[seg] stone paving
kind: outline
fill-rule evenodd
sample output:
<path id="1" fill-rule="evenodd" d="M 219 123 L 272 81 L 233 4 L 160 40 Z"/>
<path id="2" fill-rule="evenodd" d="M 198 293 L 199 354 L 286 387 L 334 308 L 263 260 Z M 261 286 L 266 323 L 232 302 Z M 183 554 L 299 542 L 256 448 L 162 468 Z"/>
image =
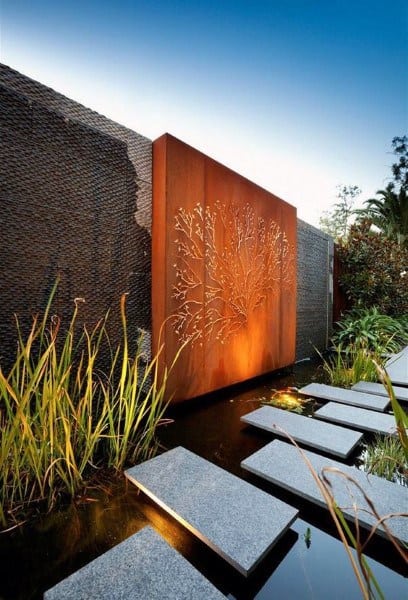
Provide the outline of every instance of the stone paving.
<path id="1" fill-rule="evenodd" d="M 355 407 L 338 404 L 330 402 L 315 412 L 315 417 L 328 421 L 376 433 L 389 434 L 396 435 L 396 423 L 393 415 L 383 414 L 376 412 Z"/>
<path id="2" fill-rule="evenodd" d="M 199 600 L 220 600 L 226 598 L 209 581 L 150 527 L 146 527 L 133 535 L 50 589 L 44 595 L 45 600 L 127 600 L 189 600 L 193 598 Z"/>
<path id="3" fill-rule="evenodd" d="M 361 526 L 369 529 L 377 523 L 377 517 L 373 515 L 370 507 L 361 489 L 362 489 L 373 503 L 379 517 L 404 511 L 405 515 L 386 520 L 387 526 L 398 541 L 408 543 L 407 489 L 379 477 L 365 473 L 358 469 L 308 451 L 303 451 L 316 473 L 320 475 L 324 468 L 324 475 L 329 479 L 334 497 L 348 520 L 353 521 L 357 517 Z M 275 440 L 243 461 L 241 465 L 244 469 L 280 487 L 321 506 L 327 508 L 326 503 L 309 468 L 296 447 L 286 442 Z M 380 526 L 376 532 L 386 538 L 385 527 Z M 336 469 L 336 473 L 325 469 Z M 360 489 L 353 481 L 359 485 Z"/>
<path id="4" fill-rule="evenodd" d="M 399 353 L 393 356 L 387 361 L 386 366 L 386 370 L 393 384 L 404 386 L 408 386 L 408 346 Z"/>
<path id="5" fill-rule="evenodd" d="M 264 406 L 254 411 L 241 417 L 241 421 L 245 423 L 265 430 L 280 436 L 287 437 L 285 432 L 289 433 L 296 441 L 323 451 L 343 458 L 347 457 L 361 440 L 363 436 L 362 433 L 351 430 L 277 408 L 269 406 Z"/>
<path id="6" fill-rule="evenodd" d="M 177 447 L 163 454 L 127 470 L 126 475 L 134 484 L 246 577 L 251 572 L 287 530 L 298 515 L 298 511 L 292 507 L 182 447 Z"/>
<path id="7" fill-rule="evenodd" d="M 367 409 L 382 412 L 386 409 L 390 402 L 388 398 L 384 397 L 377 397 L 373 395 L 319 383 L 312 383 L 298 390 L 300 393 L 322 399 Z"/>
<path id="8" fill-rule="evenodd" d="M 351 390 L 360 391 L 366 393 L 382 396 L 389 396 L 383 384 L 379 383 L 361 381 L 352 386 Z M 408 401 L 408 388 L 400 387 L 393 384 L 393 389 L 397 400 L 402 401 Z"/>

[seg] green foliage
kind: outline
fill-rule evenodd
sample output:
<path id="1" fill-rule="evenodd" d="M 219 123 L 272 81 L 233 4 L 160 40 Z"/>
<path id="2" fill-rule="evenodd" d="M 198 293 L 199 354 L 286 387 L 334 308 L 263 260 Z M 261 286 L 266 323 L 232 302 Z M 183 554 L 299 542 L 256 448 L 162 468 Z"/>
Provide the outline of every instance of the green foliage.
<path id="1" fill-rule="evenodd" d="M 338 201 L 334 204 L 331 210 L 323 212 L 322 216 L 320 217 L 319 224 L 320 229 L 329 235 L 333 237 L 334 240 L 338 241 L 346 237 L 350 226 L 353 215 L 353 208 L 356 197 L 360 195 L 362 190 L 357 186 L 343 185 L 337 187 L 337 197 Z"/>
<path id="2" fill-rule="evenodd" d="M 343 273 L 340 277 L 339 283 L 353 307 L 368 307 L 377 306 L 381 313 L 393 316 L 408 315 L 408 249 L 401 246 L 395 241 L 385 238 L 381 235 L 370 231 L 370 223 L 365 222 L 352 226 L 347 240 L 339 246 L 338 251 Z"/>
<path id="3" fill-rule="evenodd" d="M 366 445 L 362 454 L 363 466 L 364 470 L 392 481 L 408 485 L 408 463 L 406 459 L 403 447 L 399 438 L 394 436 L 384 436 L 376 435 L 375 440 L 371 443 Z"/>
<path id="4" fill-rule="evenodd" d="M 366 220 L 377 227 L 387 238 L 395 240 L 399 244 L 408 248 L 408 197 L 406 188 L 401 187 L 399 191 L 395 191 L 393 183 L 390 183 L 385 190 L 378 190 L 377 193 L 378 198 L 372 198 L 366 201 L 367 208 L 355 211 L 360 220 Z"/>
<path id="5" fill-rule="evenodd" d="M 392 145 L 394 154 L 398 156 L 398 161 L 392 165 L 392 171 L 395 181 L 403 188 L 408 189 L 408 137 L 405 135 L 400 137 L 394 137 L 392 141 Z"/>
<path id="6" fill-rule="evenodd" d="M 381 314 L 376 306 L 368 309 L 362 308 L 358 308 L 351 311 L 343 317 L 341 321 L 337 323 L 337 331 L 332 339 L 335 344 L 341 344 L 342 348 L 346 351 L 353 346 L 365 348 L 378 354 L 385 353 L 397 353 L 404 345 L 408 344 L 408 328 L 402 319 L 397 319 L 385 314 Z"/>
<path id="7" fill-rule="evenodd" d="M 330 384 L 339 387 L 349 388 L 359 381 L 368 381 L 375 382 L 378 378 L 376 366 L 373 361 L 373 357 L 376 356 L 377 361 L 381 361 L 381 358 L 370 351 L 364 346 L 349 344 L 346 351 L 340 343 L 335 348 L 333 354 L 327 359 L 323 359 L 323 370 Z"/>
<path id="8" fill-rule="evenodd" d="M 28 337 L 24 339 L 17 319 L 18 349 L 12 368 L 7 375 L 0 369 L 0 428 L 2 432 L 0 443 L 0 526 L 19 517 L 34 503 L 42 501 L 49 510 L 61 493 L 72 497 L 82 488 L 97 466 L 106 466 L 120 469 L 128 458 L 134 461 L 147 458 L 155 449 L 155 430 L 161 419 L 165 408 L 164 397 L 167 373 L 159 376 L 157 355 L 146 367 L 140 348 L 134 355 L 129 355 L 124 296 L 121 301 L 121 312 L 123 331 L 123 343 L 112 352 L 110 371 L 104 374 L 96 367 L 106 338 L 106 318 L 97 324 L 91 332 L 85 328 L 78 338 L 75 327 L 78 310 L 77 305 L 67 331 L 63 334 L 59 318 L 48 319 L 55 286 L 43 318 L 34 318 Z"/>

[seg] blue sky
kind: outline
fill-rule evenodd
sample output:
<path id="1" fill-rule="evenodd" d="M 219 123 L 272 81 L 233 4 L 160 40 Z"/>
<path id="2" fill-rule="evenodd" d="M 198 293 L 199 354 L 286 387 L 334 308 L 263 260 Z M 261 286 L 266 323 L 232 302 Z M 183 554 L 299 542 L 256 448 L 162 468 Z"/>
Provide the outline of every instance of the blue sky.
<path id="1" fill-rule="evenodd" d="M 335 200 L 336 184 L 357 184 L 363 189 L 362 201 L 387 183 L 392 162 L 391 139 L 408 131 L 408 7 L 402 0 L 298 0 L 138 1 L 95 1 L 0 0 L 0 61 L 9 65 L 153 139 L 168 131 L 296 205 L 300 217 L 316 225 L 321 212 Z"/>

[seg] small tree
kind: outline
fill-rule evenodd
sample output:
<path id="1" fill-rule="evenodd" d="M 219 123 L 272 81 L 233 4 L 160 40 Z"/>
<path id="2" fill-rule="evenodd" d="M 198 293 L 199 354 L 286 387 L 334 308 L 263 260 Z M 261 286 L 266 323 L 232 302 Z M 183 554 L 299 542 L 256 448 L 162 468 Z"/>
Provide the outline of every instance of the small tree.
<path id="1" fill-rule="evenodd" d="M 361 194 L 361 189 L 355 185 L 339 185 L 337 188 L 337 201 L 330 210 L 324 211 L 319 221 L 320 229 L 332 237 L 336 242 L 346 238 L 348 232 L 353 219 L 355 199 Z"/>

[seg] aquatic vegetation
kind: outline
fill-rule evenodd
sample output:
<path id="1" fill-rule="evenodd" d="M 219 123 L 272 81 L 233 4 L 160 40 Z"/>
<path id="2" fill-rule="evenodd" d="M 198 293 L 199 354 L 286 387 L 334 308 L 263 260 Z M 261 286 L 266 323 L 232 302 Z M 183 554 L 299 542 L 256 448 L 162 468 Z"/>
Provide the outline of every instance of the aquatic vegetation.
<path id="1" fill-rule="evenodd" d="M 6 375 L 0 368 L 0 428 L 2 432 L 0 443 L 0 525 L 4 527 L 9 523 L 21 519 L 27 510 L 40 502 L 49 511 L 61 495 L 75 496 L 100 466 L 121 469 L 128 458 L 134 462 L 148 458 L 155 450 L 155 432 L 166 408 L 165 395 L 167 371 L 159 377 L 158 363 L 159 354 L 146 364 L 140 342 L 134 353 L 130 354 L 126 318 L 126 295 L 122 296 L 120 306 L 122 329 L 122 342 L 114 350 L 110 346 L 106 327 L 108 314 L 90 331 L 85 327 L 78 333 L 77 318 L 80 301 L 76 301 L 72 318 L 65 333 L 57 316 L 50 317 L 51 305 L 57 286 L 54 287 L 42 319 L 35 317 L 28 335 L 24 338 L 17 318 L 18 349 L 12 367 Z M 100 358 L 109 349 L 109 368 L 106 373 L 100 370 Z"/>
<path id="2" fill-rule="evenodd" d="M 370 381 L 374 382 L 378 380 L 378 375 L 374 360 L 379 364 L 382 364 L 383 359 L 377 354 L 364 347 L 356 345 L 351 345 L 346 352 L 340 343 L 335 348 L 333 354 L 326 359 L 320 355 L 323 361 L 323 371 L 332 385 L 347 388 L 349 388 L 359 381 Z"/>
<path id="3" fill-rule="evenodd" d="M 398 437 L 392 436 L 382 436 L 377 434 L 373 442 L 365 446 L 361 456 L 363 469 L 368 472 L 395 482 L 408 486 L 408 465 L 402 445 Z"/>

